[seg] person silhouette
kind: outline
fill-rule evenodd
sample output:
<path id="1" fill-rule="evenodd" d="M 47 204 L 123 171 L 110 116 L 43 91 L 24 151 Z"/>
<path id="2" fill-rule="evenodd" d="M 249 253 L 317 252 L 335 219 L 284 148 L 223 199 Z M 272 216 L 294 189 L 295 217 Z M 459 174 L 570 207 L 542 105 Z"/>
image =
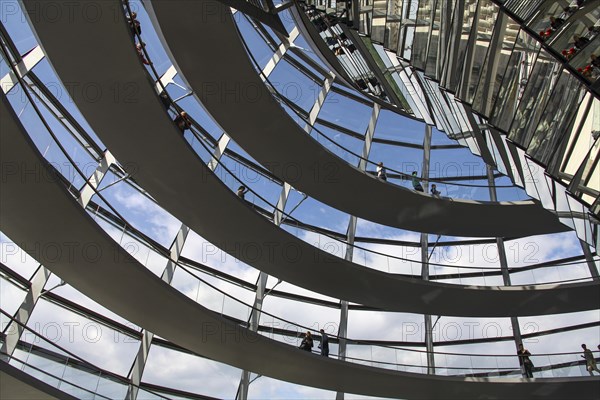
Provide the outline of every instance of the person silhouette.
<path id="1" fill-rule="evenodd" d="M 327 333 L 322 329 L 320 329 L 321 337 L 321 342 L 318 347 L 321 349 L 321 356 L 329 357 L 329 339 Z"/>
<path id="2" fill-rule="evenodd" d="M 377 173 L 377 178 L 378 178 L 384 181 L 387 181 L 387 174 L 386 169 L 384 166 L 383 162 L 379 162 L 377 165 L 376 171 Z"/>
<path id="3" fill-rule="evenodd" d="M 183 133 L 192 126 L 192 124 L 191 120 L 188 115 L 185 111 L 181 111 L 175 118 L 173 121 L 180 130 Z"/>
<path id="4" fill-rule="evenodd" d="M 519 363 L 522 367 L 524 376 L 528 378 L 533 378 L 533 367 L 534 367 L 533 363 L 530 359 L 531 354 L 528 350 L 524 348 L 521 342 L 518 346 L 517 354 L 519 358 Z"/>
<path id="5" fill-rule="evenodd" d="M 302 350 L 310 352 L 312 351 L 313 343 L 312 335 L 310 331 L 307 331 L 299 347 Z"/>
<path id="6" fill-rule="evenodd" d="M 581 357 L 585 359 L 586 363 L 586 369 L 590 375 L 590 376 L 594 376 L 593 375 L 592 371 L 597 371 L 600 375 L 600 371 L 597 366 L 596 361 L 594 358 L 592 351 L 586 347 L 586 344 L 581 344 L 581 346 L 583 350 L 583 354 Z"/>
<path id="7" fill-rule="evenodd" d="M 417 171 L 413 171 L 412 174 L 412 183 L 414 190 L 421 192 L 424 192 L 424 190 L 417 175 Z"/>
<path id="8" fill-rule="evenodd" d="M 245 199 L 245 195 L 249 190 L 248 188 L 243 185 L 240 185 L 237 191 L 238 198 L 239 196 L 241 199 Z"/>

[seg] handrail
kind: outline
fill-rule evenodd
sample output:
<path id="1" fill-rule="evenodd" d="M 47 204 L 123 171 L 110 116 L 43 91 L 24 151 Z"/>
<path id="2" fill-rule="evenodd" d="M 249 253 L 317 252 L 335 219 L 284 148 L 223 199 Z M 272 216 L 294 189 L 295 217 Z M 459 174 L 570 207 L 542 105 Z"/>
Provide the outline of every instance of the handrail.
<path id="1" fill-rule="evenodd" d="M 10 355 L 0 350 L 0 354 L 6 356 L 11 360 L 15 360 L 22 365 L 21 369 L 23 372 L 23 367 L 26 366 L 46 376 L 56 379 L 60 383 L 66 383 L 80 390 L 88 393 L 94 397 L 94 398 L 99 397 L 104 399 L 111 400 L 111 398 L 85 388 L 65 379 L 51 373 L 46 370 L 40 368 L 28 363 L 28 362 L 17 357 L 13 355 Z M 57 390 L 61 390 L 60 387 L 56 387 Z M 49 384 L 48 384 L 50 387 L 55 387 Z M 159 396 L 159 398 L 165 398 L 160 396 Z M 1 362 L 5 361 L 0 361 Z"/>

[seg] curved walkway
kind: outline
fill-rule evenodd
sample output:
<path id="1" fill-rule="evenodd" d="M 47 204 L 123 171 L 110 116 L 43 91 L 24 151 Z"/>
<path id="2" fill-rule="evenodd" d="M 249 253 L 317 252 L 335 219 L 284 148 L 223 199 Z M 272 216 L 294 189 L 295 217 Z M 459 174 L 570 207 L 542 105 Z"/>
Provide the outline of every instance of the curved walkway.
<path id="1" fill-rule="evenodd" d="M 167 115 L 131 43 L 125 19 L 120 15 L 115 24 L 113 13 L 105 22 L 90 23 L 65 18 L 65 22 L 31 18 L 51 63 L 64 82 L 81 82 L 73 90 L 72 97 L 82 113 L 100 138 L 123 165 L 133 166 L 133 178 L 153 196 L 162 207 L 203 237 L 233 256 L 262 271 L 298 286 L 333 297 L 385 310 L 451 316 L 479 316 L 483 317 L 541 315 L 587 310 L 600 308 L 599 284 L 594 283 L 501 287 L 486 287 L 445 284 L 402 277 L 367 268 L 329 254 L 299 239 L 276 226 L 254 211 L 227 188 L 194 153 Z M 82 93 L 88 82 L 95 82 L 103 93 L 110 93 L 111 87 L 132 85 L 137 89 L 135 98 L 117 102 L 113 96 L 102 96 L 91 103 Z M 103 52 L 103 57 L 96 57 L 97 49 L 110 42 Z M 78 57 L 73 57 L 72 48 L 78 48 Z M 101 2 L 105 7 L 110 8 L 111 2 Z M 84 29 L 87 35 L 77 35 Z"/>
<path id="2" fill-rule="evenodd" d="M 106 234 L 79 205 L 59 180 L 45 179 L 29 174 L 12 173 L 5 176 L 0 197 L 3 212 L 0 216 L 2 230 L 13 240 L 24 248 L 35 248 L 41 244 L 52 243 L 54 247 L 64 244 L 65 252 L 42 252 L 34 255 L 39 261 L 78 290 L 124 318 L 196 353 L 220 362 L 285 381 L 331 390 L 375 396 L 408 398 L 453 398 L 460 399 L 476 397 L 562 399 L 577 393 L 579 398 L 594 398 L 600 389 L 600 380 L 592 378 L 541 379 L 463 378 L 440 377 L 386 370 L 348 363 L 303 352 L 293 347 L 264 337 L 233 324 L 189 299 L 141 265 Z M 52 177 L 53 173 L 24 131 L 4 95 L 0 94 L 1 131 L 0 156 L 4 165 L 20 166 L 18 171 L 38 171 L 46 178 Z M 84 249 L 91 242 L 99 251 L 92 259 Z M 46 207 L 39 207 L 39 198 L 44 198 Z"/>
<path id="3" fill-rule="evenodd" d="M 236 26 L 229 9 L 217 2 L 203 0 L 193 1 L 145 1 L 148 10 L 152 6 L 155 16 L 155 26 L 164 36 L 163 45 L 171 51 L 173 61 L 205 107 L 215 119 L 241 147 L 280 178 L 313 197 L 335 208 L 377 223 L 414 231 L 466 237 L 515 237 L 563 231 L 569 229 L 535 201 L 497 202 L 485 202 L 456 199 L 442 199 L 383 182 L 351 165 L 327 150 L 304 131 L 276 102 L 254 68 L 239 38 Z M 214 7 L 217 11 L 206 14 L 205 9 Z"/>

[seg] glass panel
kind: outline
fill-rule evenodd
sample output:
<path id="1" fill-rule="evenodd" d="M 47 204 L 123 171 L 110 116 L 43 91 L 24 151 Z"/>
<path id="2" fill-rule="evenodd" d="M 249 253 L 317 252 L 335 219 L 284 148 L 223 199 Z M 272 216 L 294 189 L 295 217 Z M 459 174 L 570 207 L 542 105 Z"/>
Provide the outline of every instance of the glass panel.
<path id="1" fill-rule="evenodd" d="M 296 300 L 290 300 L 271 296 L 267 296 L 263 304 L 263 310 L 284 320 L 292 321 L 296 324 L 307 327 L 314 331 L 318 331 L 323 329 L 334 334 L 338 333 L 339 309 L 312 304 L 303 303 Z M 273 328 L 280 329 L 291 329 L 288 324 L 283 325 L 282 321 L 274 320 Z M 278 285 L 277 289 L 281 288 Z"/>
<path id="2" fill-rule="evenodd" d="M 558 143 L 570 134 L 580 105 L 586 92 L 583 86 L 576 78 L 569 74 L 563 72 L 552 94 L 541 118 L 536 128 L 530 143 L 527 144 L 529 154 L 534 158 L 544 164 L 548 164 L 551 157 L 555 154 Z"/>
<path id="3" fill-rule="evenodd" d="M 102 197 L 111 204 L 121 216 L 125 218 L 130 225 L 142 231 L 151 238 L 168 249 L 181 225 L 179 221 L 148 197 L 140 192 L 135 188 L 122 181 L 109 187 L 102 191 Z M 96 194 L 93 201 L 100 201 Z"/>
<path id="4" fill-rule="evenodd" d="M 577 53 L 584 48 L 592 47 L 598 49 L 598 40 L 593 40 L 596 36 L 594 29 L 590 29 L 597 23 L 600 16 L 600 9 L 597 7 L 588 7 L 580 11 L 572 18 L 565 18 L 565 14 L 561 16 L 558 12 L 553 17 L 561 17 L 566 21 L 557 29 L 555 29 L 553 34 L 547 41 L 553 49 L 560 53 L 564 50 L 568 53 L 574 46 L 573 53 Z M 575 42 L 585 44 L 585 46 L 579 45 L 575 47 Z M 573 57 L 570 53 L 567 59 Z M 581 41 L 577 40 L 581 37 Z M 596 43 L 589 43 L 591 41 Z"/>
<path id="5" fill-rule="evenodd" d="M 252 53 L 260 69 L 264 68 L 272 57 L 274 53 L 273 49 L 268 45 L 252 26 L 246 18 L 236 18 L 236 22 L 240 32 Z"/>
<path id="6" fill-rule="evenodd" d="M 514 47 L 508 60 L 506 70 L 498 70 L 501 75 L 502 82 L 498 87 L 498 96 L 494 104 L 490 123 L 507 133 L 509 129 L 521 97 L 522 91 L 527 83 L 528 78 L 535 61 L 540 44 L 523 31 L 519 31 Z"/>
<path id="7" fill-rule="evenodd" d="M 332 399 L 336 397 L 336 392 L 299 385 L 267 377 L 261 377 L 250 384 L 248 395 L 248 400 L 261 400 L 273 398 L 283 398 L 291 400 L 315 400 Z M 256 376 L 252 373 L 251 380 Z"/>
<path id="8" fill-rule="evenodd" d="M 104 375 L 100 377 L 100 378 L 97 384 L 96 392 L 101 395 L 111 399 L 124 399 L 128 390 L 128 386 L 126 383 L 117 381 L 114 379 Z M 138 395 L 138 398 L 142 399 L 147 397 L 145 397 Z"/>
<path id="9" fill-rule="evenodd" d="M 371 2 L 372 10 L 371 16 L 372 15 L 370 36 L 373 41 L 380 43 L 384 42 L 386 17 L 387 9 L 385 1 L 379 1 L 377 2 Z"/>
<path id="10" fill-rule="evenodd" d="M 446 65 L 451 65 L 455 68 L 447 70 L 445 79 L 442 83 L 443 87 L 452 92 L 458 91 L 459 86 L 467 54 L 468 47 L 467 46 L 473 25 L 477 12 L 479 0 L 468 0 L 464 2 L 458 1 L 453 14 L 451 47 L 447 57 L 452 59 L 452 62 Z"/>
<path id="11" fill-rule="evenodd" d="M 471 56 L 472 64 L 470 67 L 467 63 L 466 69 L 468 81 L 463 80 L 462 87 L 463 85 L 462 98 L 468 103 L 472 103 L 478 83 L 482 74 L 482 67 L 488 57 L 497 57 L 497 46 L 492 47 L 493 40 L 499 33 L 504 32 L 503 26 L 504 18 L 498 18 L 498 8 L 489 0 L 480 0 L 479 4 L 477 27 L 477 31 L 473 33 L 474 49 Z M 501 40 L 499 45 L 502 46 Z"/>
<path id="12" fill-rule="evenodd" d="M 269 82 L 279 94 L 291 102 L 299 106 L 305 111 L 310 111 L 319 95 L 321 88 L 320 86 L 285 60 L 280 60 L 277 65 L 269 77 Z"/>
<path id="13" fill-rule="evenodd" d="M 436 346 L 435 362 L 436 364 L 436 372 L 442 375 L 457 376 L 486 376 L 490 374 L 497 376 L 501 375 L 505 376 L 516 377 L 520 376 L 519 364 L 516 354 L 514 342 L 508 341 L 486 343 L 485 345 L 477 344 L 470 344 L 454 346 Z M 482 336 L 487 337 L 499 337 L 511 326 L 505 327 L 503 332 L 502 326 L 496 322 L 484 322 L 482 328 Z"/>
<path id="14" fill-rule="evenodd" d="M 95 392 L 98 386 L 99 381 L 100 377 L 99 373 L 84 367 L 78 366 L 67 365 L 64 371 L 63 375 L 63 379 L 69 382 L 76 383 L 78 386 L 91 392 Z M 85 398 L 94 398 L 88 394 Z"/>
<path id="15" fill-rule="evenodd" d="M 153 345 L 150 350 L 144 371 L 142 381 L 164 386 L 171 387 L 176 383 L 177 389 L 201 395 L 231 399 L 235 396 L 242 370 L 218 362 L 206 359 L 190 354 L 171 349 Z M 209 377 L 209 379 L 202 379 L 198 377 Z"/>
<path id="16" fill-rule="evenodd" d="M 433 0 L 418 1 L 417 17 L 415 23 L 415 32 L 412 44 L 411 65 L 415 68 L 425 70 L 428 45 L 430 38 L 430 31 L 434 18 L 431 16 L 436 12 L 433 8 L 434 4 Z"/>
<path id="17" fill-rule="evenodd" d="M 567 4 L 567 2 L 563 2 L 552 0 L 541 1 L 537 0 L 532 1 L 528 1 L 535 4 L 527 4 L 527 2 L 523 2 L 524 4 L 511 8 L 519 11 L 516 14 L 518 18 L 525 22 L 525 24 L 535 31 L 541 30 L 549 21 L 549 16 L 560 16 L 566 20 L 566 15 L 563 15 L 563 9 Z"/>
<path id="18" fill-rule="evenodd" d="M 447 10 L 450 6 L 450 2 L 436 1 L 435 4 L 436 8 L 433 14 L 434 16 L 432 23 L 427 57 L 425 61 L 425 75 L 438 81 L 441 68 L 438 67 L 442 64 L 443 47 L 446 43 L 447 29 L 448 29 L 447 25 L 448 21 L 445 18 L 448 12 Z"/>
<path id="19" fill-rule="evenodd" d="M 318 141 L 322 146 L 348 163 L 356 167 L 359 165 L 360 158 L 364 147 L 364 143 L 363 139 L 358 138 L 319 123 L 316 123 L 310 133 L 311 137 Z"/>
<path id="20" fill-rule="evenodd" d="M 17 1 L 2 1 L 2 16 L 1 21 L 21 56 L 33 48 L 37 45 L 37 41 L 31 28 L 27 22 L 28 19 L 23 12 L 21 7 L 21 3 Z M 48 13 L 51 12 L 52 7 L 49 7 Z"/>
<path id="21" fill-rule="evenodd" d="M 527 82 L 527 84 L 516 113 L 515 118 L 510 129 L 509 138 L 514 141 L 525 146 L 529 143 L 530 137 L 537 125 L 546 104 L 552 97 L 552 92 L 559 76 L 562 66 L 549 55 L 546 51 L 542 49 L 535 63 L 532 73 Z"/>
<path id="22" fill-rule="evenodd" d="M 473 318 L 453 317 L 441 316 L 437 322 L 433 330 L 433 338 L 435 343 L 436 351 L 441 346 L 457 341 L 463 341 L 481 339 L 489 339 L 510 337 L 513 333 L 513 329 L 510 318 Z M 455 347 L 447 346 L 448 351 L 458 353 Z"/>
<path id="23" fill-rule="evenodd" d="M 422 315 L 405 313 L 394 313 L 379 311 L 355 310 L 351 309 L 349 312 L 348 325 L 348 337 L 355 338 L 360 338 L 364 340 L 376 340 L 406 342 L 411 342 L 416 343 L 424 341 L 425 332 L 423 319 Z"/>
<path id="24" fill-rule="evenodd" d="M 20 352 L 16 351 L 15 356 L 20 360 L 26 361 L 27 364 L 23 366 L 22 371 L 34 377 L 51 386 L 56 387 L 60 384 L 60 378 L 65 367 L 65 366 L 59 363 L 57 359 L 51 359 L 34 354 L 31 353 L 27 354 L 26 359 Z"/>
<path id="25" fill-rule="evenodd" d="M 538 7 L 545 1 L 547 3 L 551 3 L 551 1 L 543 0 L 506 0 L 503 5 L 517 15 L 520 19 L 526 19 L 528 15 L 530 15 L 535 12 Z"/>
<path id="26" fill-rule="evenodd" d="M 16 273 L 26 279 L 29 280 L 40 264 L 31 256 L 8 237 L 4 233 L 0 232 L 0 261 Z M 35 250 L 29 248 L 29 251 L 36 255 Z"/>
<path id="27" fill-rule="evenodd" d="M 372 114 L 372 108 L 335 92 L 331 92 L 327 97 L 327 101 L 323 105 L 318 117 L 327 121 L 332 122 L 338 125 L 351 130 L 361 135 L 364 135 Z"/>
<path id="28" fill-rule="evenodd" d="M 123 376 L 126 376 L 137 351 L 140 343 L 137 339 L 124 335 L 108 326 L 92 320 L 47 301 L 42 298 L 37 303 L 26 326 L 38 333 L 50 341 L 35 343 L 54 352 L 54 344 L 81 355 L 84 359 L 99 367 Z M 79 347 L 82 342 L 86 344 L 83 348 Z M 115 354 L 120 354 L 116 358 Z M 94 378 L 95 383 L 98 378 Z"/>

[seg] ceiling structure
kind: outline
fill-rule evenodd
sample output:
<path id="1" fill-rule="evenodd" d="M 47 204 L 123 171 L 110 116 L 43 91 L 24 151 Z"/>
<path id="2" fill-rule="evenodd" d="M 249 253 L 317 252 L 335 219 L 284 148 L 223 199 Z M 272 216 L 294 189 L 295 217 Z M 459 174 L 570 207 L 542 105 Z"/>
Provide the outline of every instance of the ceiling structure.
<path id="1" fill-rule="evenodd" d="M 56 388 L 68 397 L 149 398 L 381 397 L 406 398 L 563 398 L 574 391 L 592 399 L 600 389 L 600 381 L 588 377 L 579 342 L 594 349 L 600 336 L 598 257 L 599 140 L 594 135 L 600 114 L 594 75 L 583 68 L 598 46 L 593 28 L 600 4 L 590 0 L 565 12 L 563 25 L 546 34 L 543 26 L 569 4 L 546 2 L 443 1 L 288 3 L 227 1 L 55 2 L 25 1 L 2 5 L 2 199 L 1 322 L 2 364 L 29 374 L 18 382 L 56 397 Z M 308 329 L 320 341 L 320 327 L 329 333 L 332 356 L 328 359 L 295 349 Z M 515 350 L 521 341 L 533 352 L 535 380 L 523 378 Z M 590 42 L 563 60 L 561 51 L 574 36 L 590 33 Z M 189 129 L 181 130 L 173 121 L 184 109 L 190 117 Z M 386 162 L 388 181 L 375 177 L 378 162 Z M 135 11 L 143 29 L 141 34 L 129 25 Z M 435 183 L 442 195 L 429 193 Z M 249 189 L 240 199 L 239 186 Z"/>

